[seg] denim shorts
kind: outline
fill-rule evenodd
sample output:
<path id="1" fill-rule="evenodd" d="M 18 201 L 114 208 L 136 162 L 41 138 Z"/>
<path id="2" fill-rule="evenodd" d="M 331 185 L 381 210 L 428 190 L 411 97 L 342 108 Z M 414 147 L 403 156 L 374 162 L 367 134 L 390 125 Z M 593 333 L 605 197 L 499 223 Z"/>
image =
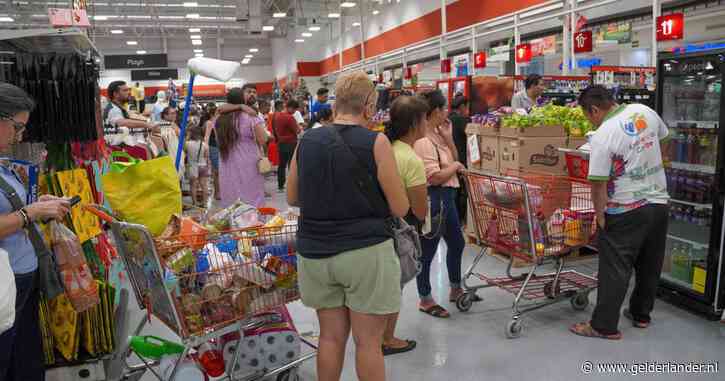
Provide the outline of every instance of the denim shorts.
<path id="1" fill-rule="evenodd" d="M 214 146 L 210 146 L 209 149 L 209 154 L 210 160 L 212 167 L 215 171 L 219 169 L 219 157 L 220 153 L 218 147 Z"/>

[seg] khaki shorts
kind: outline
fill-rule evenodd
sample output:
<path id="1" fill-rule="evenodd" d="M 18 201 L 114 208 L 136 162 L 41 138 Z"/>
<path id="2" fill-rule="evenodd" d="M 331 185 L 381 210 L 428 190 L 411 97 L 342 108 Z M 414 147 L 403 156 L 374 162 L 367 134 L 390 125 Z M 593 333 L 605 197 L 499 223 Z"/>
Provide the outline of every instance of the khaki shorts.
<path id="1" fill-rule="evenodd" d="M 399 260 L 394 250 L 393 241 L 389 240 L 382 243 L 365 248 L 341 253 L 333 257 L 322 259 L 308 259 L 298 255 L 299 283 L 302 301 L 307 306 L 317 310 L 344 307 L 359 313 L 378 315 L 385 315 L 399 312 L 401 302 L 400 281 L 401 274 Z"/>

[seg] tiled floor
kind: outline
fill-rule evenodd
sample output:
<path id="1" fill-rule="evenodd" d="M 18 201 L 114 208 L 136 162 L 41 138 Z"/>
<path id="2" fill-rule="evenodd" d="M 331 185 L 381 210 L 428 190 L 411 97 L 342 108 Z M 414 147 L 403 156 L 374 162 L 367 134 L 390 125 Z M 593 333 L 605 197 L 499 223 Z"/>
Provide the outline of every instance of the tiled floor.
<path id="1" fill-rule="evenodd" d="M 575 312 L 567 301 L 531 313 L 523 319 L 527 329 L 519 339 L 507 339 L 504 333 L 505 324 L 510 320 L 513 295 L 497 289 L 482 290 L 479 294 L 486 300 L 477 304 L 467 313 L 460 313 L 444 299 L 447 294 L 447 276 L 442 255 L 437 256 L 433 269 L 434 296 L 453 313 L 448 320 L 435 319 L 416 311 L 417 294 L 413 283 L 405 288 L 398 337 L 417 340 L 419 347 L 410 353 L 387 357 L 386 362 L 388 380 L 438 381 L 519 380 L 558 381 L 619 379 L 624 380 L 652 379 L 659 380 L 725 380 L 725 349 L 725 325 L 709 321 L 661 301 L 656 304 L 653 326 L 646 330 L 634 329 L 624 320 L 620 325 L 625 337 L 619 342 L 580 338 L 566 331 L 570 324 L 589 319 L 592 307 L 582 312 Z M 634 375 L 630 372 L 616 374 L 597 372 L 597 365 L 606 362 L 640 363 L 652 362 L 705 363 L 719 361 L 719 374 L 676 374 Z M 310 332 L 316 329 L 314 312 L 296 302 L 290 308 L 300 332 Z M 487 274 L 502 274 L 506 266 L 499 259 L 488 257 L 478 267 Z M 356 380 L 354 369 L 354 348 L 350 341 L 342 380 Z M 315 361 L 309 361 L 300 368 L 301 380 L 315 380 Z M 157 321 L 143 333 L 173 338 Z M 589 275 L 596 270 L 596 261 L 576 264 L 576 268 Z M 469 265 L 477 250 L 470 245 L 465 252 L 464 268 Z M 283 195 L 273 192 L 272 204 L 284 208 Z M 590 375 L 581 370 L 591 362 L 595 367 Z M 592 303 L 596 300 L 596 292 L 590 296 Z M 136 310 L 134 321 L 142 315 Z M 147 376 L 143 380 L 153 380 Z"/>

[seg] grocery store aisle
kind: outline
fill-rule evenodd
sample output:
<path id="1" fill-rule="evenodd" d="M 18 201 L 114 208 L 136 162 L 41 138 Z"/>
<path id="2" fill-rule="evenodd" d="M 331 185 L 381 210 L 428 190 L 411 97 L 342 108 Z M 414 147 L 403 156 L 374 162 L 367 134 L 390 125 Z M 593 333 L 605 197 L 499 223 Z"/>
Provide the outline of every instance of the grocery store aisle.
<path id="1" fill-rule="evenodd" d="M 416 311 L 417 295 L 414 282 L 405 287 L 398 333 L 400 338 L 417 340 L 419 346 L 411 352 L 386 358 L 388 380 L 440 381 L 517 380 L 535 379 L 540 381 L 597 380 L 612 379 L 613 374 L 584 373 L 581 366 L 586 363 L 623 362 L 627 364 L 649 362 L 708 363 L 719 360 L 721 368 L 725 366 L 725 353 L 722 349 L 725 336 L 725 325 L 709 321 L 658 300 L 654 314 L 654 322 L 648 330 L 635 329 L 623 319 L 620 325 L 625 337 L 619 342 L 581 338 L 569 333 L 568 328 L 571 324 L 589 319 L 592 307 L 583 312 L 575 312 L 567 301 L 530 313 L 524 320 L 526 329 L 521 338 L 511 340 L 506 338 L 504 329 L 511 316 L 512 295 L 497 289 L 489 289 L 478 292 L 485 300 L 474 305 L 469 313 L 461 313 L 447 301 L 447 277 L 444 258 L 445 248 L 442 244 L 432 270 L 434 297 L 453 313 L 451 319 L 436 319 Z M 297 303 L 289 308 L 301 333 L 317 330 L 314 312 Z M 658 380 L 725 380 L 725 369 L 720 369 L 720 375 L 707 374 L 695 375 L 685 374 L 657 375 Z M 489 274 L 504 274 L 506 264 L 496 258 L 490 257 L 480 263 L 478 268 Z M 357 380 L 354 369 L 354 346 L 350 340 L 342 381 Z M 597 270 L 596 259 L 571 266 L 589 275 Z M 309 361 L 300 371 L 302 380 L 315 380 L 314 361 Z M 469 244 L 464 257 L 464 270 L 471 263 L 478 249 Z M 285 211 L 284 195 L 274 194 L 272 204 Z M 647 376 L 635 376 L 629 371 L 618 379 L 643 379 Z M 589 297 L 593 304 L 596 299 L 596 292 Z"/>

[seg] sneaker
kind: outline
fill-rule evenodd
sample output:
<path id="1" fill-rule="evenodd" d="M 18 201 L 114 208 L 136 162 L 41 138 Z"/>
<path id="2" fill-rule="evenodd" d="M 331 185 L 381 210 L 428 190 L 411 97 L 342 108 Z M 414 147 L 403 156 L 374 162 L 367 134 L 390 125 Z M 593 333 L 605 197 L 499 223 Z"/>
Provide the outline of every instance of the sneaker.
<path id="1" fill-rule="evenodd" d="M 648 328 L 650 322 L 636 320 L 629 310 L 630 309 L 624 309 L 623 314 L 623 316 L 632 322 L 633 326 L 637 328 L 644 329 Z"/>

